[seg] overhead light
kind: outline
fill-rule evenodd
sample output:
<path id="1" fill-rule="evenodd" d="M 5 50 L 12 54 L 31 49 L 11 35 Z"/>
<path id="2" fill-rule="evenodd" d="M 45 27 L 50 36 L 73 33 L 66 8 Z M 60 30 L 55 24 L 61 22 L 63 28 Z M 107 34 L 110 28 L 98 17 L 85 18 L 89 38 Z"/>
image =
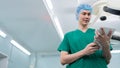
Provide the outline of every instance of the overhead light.
<path id="1" fill-rule="evenodd" d="M 57 17 L 55 15 L 54 19 L 54 23 L 53 21 L 55 28 L 57 29 L 59 36 L 60 34 L 61 39 L 63 39 L 64 35 L 59 21 Z"/>
<path id="2" fill-rule="evenodd" d="M 77 0 L 79 5 L 79 3 L 81 2 L 78 0 Z"/>
<path id="3" fill-rule="evenodd" d="M 15 41 L 13 40 L 9 41 L 15 46 L 25 53 L 25 54 L 30 55 L 31 55 L 31 53 L 19 44 Z"/>
<path id="4" fill-rule="evenodd" d="M 53 6 L 51 2 L 51 0 L 43 0 L 44 3 L 49 13 L 55 27 L 57 32 L 58 32 L 59 35 L 62 40 L 64 36 L 64 35 L 59 21 L 53 10 Z"/>
<path id="5" fill-rule="evenodd" d="M 2 36 L 4 38 L 7 36 L 4 32 L 0 30 L 0 36 Z"/>
<path id="6" fill-rule="evenodd" d="M 112 50 L 111 53 L 120 53 L 120 50 Z"/>
<path id="7" fill-rule="evenodd" d="M 51 0 L 46 0 L 48 6 L 52 11 L 53 7 Z"/>

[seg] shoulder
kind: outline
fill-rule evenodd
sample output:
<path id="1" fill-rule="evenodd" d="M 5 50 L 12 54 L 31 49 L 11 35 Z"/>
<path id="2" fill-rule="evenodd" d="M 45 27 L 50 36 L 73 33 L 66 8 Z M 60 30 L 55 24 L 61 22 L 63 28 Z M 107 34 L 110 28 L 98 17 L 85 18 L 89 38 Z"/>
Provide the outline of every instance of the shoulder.
<path id="1" fill-rule="evenodd" d="M 93 28 L 89 28 L 89 30 L 95 31 L 95 29 Z"/>
<path id="2" fill-rule="evenodd" d="M 95 29 L 93 28 L 89 28 L 90 31 L 95 31 Z"/>

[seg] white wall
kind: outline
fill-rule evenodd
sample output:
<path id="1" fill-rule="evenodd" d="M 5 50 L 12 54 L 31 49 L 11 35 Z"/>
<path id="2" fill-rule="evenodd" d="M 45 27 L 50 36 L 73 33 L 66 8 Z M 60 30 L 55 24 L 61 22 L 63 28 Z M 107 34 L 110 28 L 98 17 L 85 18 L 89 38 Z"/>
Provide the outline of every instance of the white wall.
<path id="1" fill-rule="evenodd" d="M 8 61 L 7 57 L 1 58 L 0 56 L 0 68 L 7 68 L 8 62 Z"/>
<path id="2" fill-rule="evenodd" d="M 36 67 L 34 68 L 65 68 L 65 66 L 62 66 L 60 63 L 59 56 L 55 54 L 56 55 L 51 54 L 53 55 L 47 54 L 49 55 L 37 55 Z"/>

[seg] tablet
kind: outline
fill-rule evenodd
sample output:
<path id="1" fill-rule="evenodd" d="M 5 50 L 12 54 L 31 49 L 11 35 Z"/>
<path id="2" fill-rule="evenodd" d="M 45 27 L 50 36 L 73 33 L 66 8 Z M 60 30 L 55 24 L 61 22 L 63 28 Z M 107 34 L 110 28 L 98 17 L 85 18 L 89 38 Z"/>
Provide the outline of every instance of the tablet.
<path id="1" fill-rule="evenodd" d="M 104 29 L 106 36 L 108 34 L 111 29 L 112 31 L 112 35 L 115 31 L 115 29 L 114 28 L 102 27 Z M 102 33 L 101 28 L 99 28 L 98 31 L 101 35 Z"/>
<path id="2" fill-rule="evenodd" d="M 115 32 L 115 29 L 106 27 L 101 27 L 104 29 L 106 36 L 108 34 L 110 30 L 112 30 L 112 34 Z M 101 50 L 102 48 L 102 47 L 100 43 L 96 40 L 95 41 L 100 47 Z M 102 33 L 101 28 L 97 29 L 97 30 L 101 35 Z M 112 36 L 113 35 L 111 35 L 111 36 Z"/>

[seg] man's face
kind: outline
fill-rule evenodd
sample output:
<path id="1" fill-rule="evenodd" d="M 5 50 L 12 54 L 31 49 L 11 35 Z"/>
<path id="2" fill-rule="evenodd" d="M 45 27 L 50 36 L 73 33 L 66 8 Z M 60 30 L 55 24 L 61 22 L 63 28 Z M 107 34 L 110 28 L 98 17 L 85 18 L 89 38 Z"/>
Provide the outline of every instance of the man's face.
<path id="1" fill-rule="evenodd" d="M 79 15 L 79 21 L 81 25 L 88 25 L 89 22 L 91 17 L 91 12 L 87 10 L 82 10 Z"/>

